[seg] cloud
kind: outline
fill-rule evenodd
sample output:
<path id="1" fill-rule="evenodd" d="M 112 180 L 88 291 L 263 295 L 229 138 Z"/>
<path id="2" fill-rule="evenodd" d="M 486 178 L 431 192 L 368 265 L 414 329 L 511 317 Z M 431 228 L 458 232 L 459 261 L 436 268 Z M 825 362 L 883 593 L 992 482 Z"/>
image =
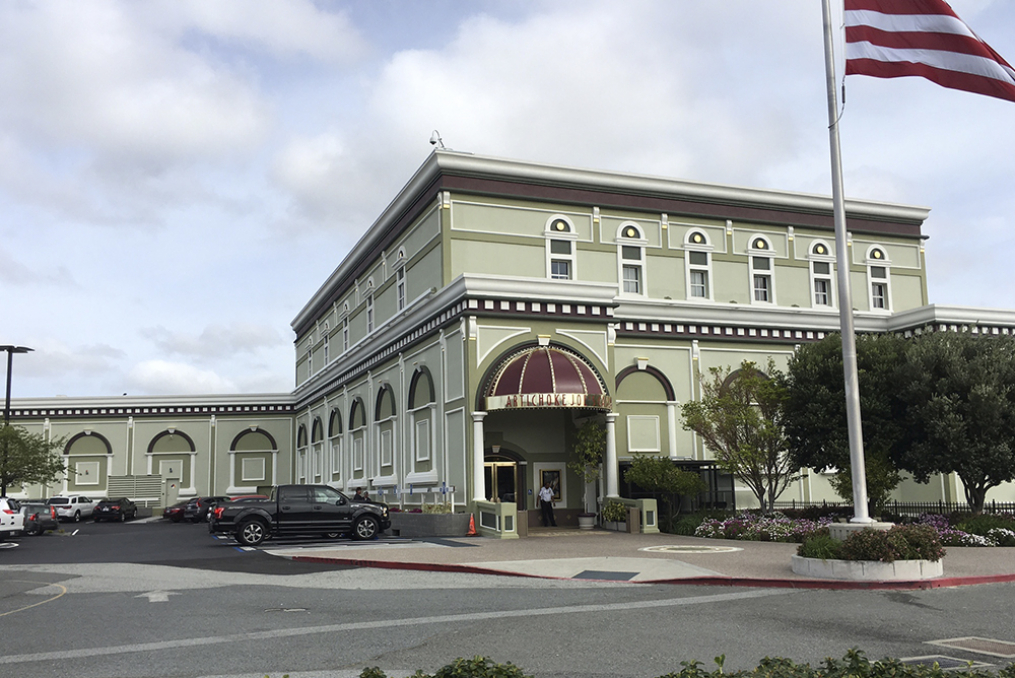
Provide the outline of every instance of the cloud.
<path id="1" fill-rule="evenodd" d="M 140 334 L 154 343 L 159 351 L 168 355 L 179 355 L 202 361 L 232 358 L 239 354 L 254 353 L 266 348 L 277 348 L 288 343 L 273 327 L 267 325 L 250 323 L 239 323 L 231 325 L 214 324 L 207 327 L 199 334 L 173 331 L 161 326 L 140 329 Z"/>
<path id="2" fill-rule="evenodd" d="M 45 271 L 37 270 L 21 262 L 5 249 L 0 248 L 0 283 L 21 287 L 39 285 L 61 287 L 75 287 L 74 279 L 67 267 L 62 265 Z"/>
<path id="3" fill-rule="evenodd" d="M 167 395 L 178 394 L 182 395 L 205 394 L 235 393 L 239 390 L 232 381 L 211 370 L 202 370 L 187 364 L 160 360 L 147 360 L 134 365 L 127 374 L 128 391 L 153 395 Z"/>

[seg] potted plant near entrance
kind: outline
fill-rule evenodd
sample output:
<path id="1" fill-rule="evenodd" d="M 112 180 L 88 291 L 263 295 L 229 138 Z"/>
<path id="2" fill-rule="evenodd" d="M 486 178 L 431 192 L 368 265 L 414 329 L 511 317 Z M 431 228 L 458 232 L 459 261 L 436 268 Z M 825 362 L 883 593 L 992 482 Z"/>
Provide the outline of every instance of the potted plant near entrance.
<path id="1" fill-rule="evenodd" d="M 598 420 L 590 420 L 581 426 L 577 433 L 571 461 L 566 465 L 580 477 L 583 483 L 583 512 L 578 515 L 579 528 L 591 530 L 595 526 L 596 513 L 589 510 L 588 491 L 588 485 L 596 481 L 600 477 L 602 461 L 606 446 L 606 429 Z"/>

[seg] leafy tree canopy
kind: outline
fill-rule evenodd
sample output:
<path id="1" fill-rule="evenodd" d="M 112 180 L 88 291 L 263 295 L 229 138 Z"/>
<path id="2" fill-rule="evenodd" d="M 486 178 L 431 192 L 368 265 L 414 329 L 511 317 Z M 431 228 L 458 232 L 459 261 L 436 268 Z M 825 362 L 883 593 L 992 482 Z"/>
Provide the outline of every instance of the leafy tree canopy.
<path id="1" fill-rule="evenodd" d="M 711 368 L 709 378 L 701 378 L 701 399 L 683 404 L 684 428 L 700 435 L 706 447 L 714 453 L 717 462 L 723 469 L 748 486 L 757 498 L 763 510 L 771 511 L 775 501 L 796 477 L 798 468 L 787 454 L 787 443 L 783 428 L 782 415 L 786 392 L 781 375 L 770 358 L 766 366 L 767 375 L 759 371 L 752 361 L 744 361 L 737 372 L 731 374 L 730 369 Z"/>
<path id="2" fill-rule="evenodd" d="M 679 513 L 682 496 L 696 495 L 708 489 L 707 483 L 696 473 L 680 469 L 669 458 L 641 455 L 636 455 L 624 476 L 626 482 L 636 485 L 645 491 L 653 493 L 658 500 L 662 500 L 668 507 L 668 519 L 671 523 Z"/>
<path id="3" fill-rule="evenodd" d="M 66 470 L 58 451 L 64 446 L 64 439 L 47 440 L 44 435 L 31 433 L 22 426 L 0 425 L 0 496 L 6 496 L 7 487 L 50 483 Z"/>

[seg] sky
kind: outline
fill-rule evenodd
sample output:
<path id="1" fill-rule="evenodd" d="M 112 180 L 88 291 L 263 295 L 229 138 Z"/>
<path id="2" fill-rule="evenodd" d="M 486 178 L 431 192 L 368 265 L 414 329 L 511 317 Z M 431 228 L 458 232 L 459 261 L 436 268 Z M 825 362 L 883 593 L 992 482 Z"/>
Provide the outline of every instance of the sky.
<path id="1" fill-rule="evenodd" d="M 485 155 L 717 183 L 830 195 L 831 188 L 820 3 L 813 0 L 469 0 L 306 1 L 242 0 L 52 1 L 0 3 L 0 343 L 32 347 L 35 352 L 15 356 L 11 395 L 18 397 L 280 393 L 294 388 L 293 318 L 431 151 L 430 134 L 438 129 L 448 148 Z M 938 87 L 922 78 L 880 79 L 850 75 L 840 124 L 846 196 L 931 207 L 925 227 L 931 303 L 1015 309 L 1015 288 L 1008 279 L 1015 253 L 1015 103 Z M 995 50 L 1015 64 L 1015 4 L 1007 0 L 953 0 L 952 7 Z M 844 73 L 839 34 L 837 71 Z"/>

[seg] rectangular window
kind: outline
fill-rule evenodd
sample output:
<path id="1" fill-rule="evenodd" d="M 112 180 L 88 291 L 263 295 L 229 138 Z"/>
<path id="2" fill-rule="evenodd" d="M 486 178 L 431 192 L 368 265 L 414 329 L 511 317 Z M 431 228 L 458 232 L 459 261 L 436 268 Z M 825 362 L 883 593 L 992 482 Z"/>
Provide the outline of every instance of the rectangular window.
<path id="1" fill-rule="evenodd" d="M 366 314 L 367 332 L 369 333 L 374 330 L 374 301 L 372 296 L 367 298 Z"/>
<path id="2" fill-rule="evenodd" d="M 708 271 L 693 270 L 690 272 L 691 290 L 691 296 L 698 298 L 708 298 L 709 294 L 708 289 Z"/>
<path id="3" fill-rule="evenodd" d="M 872 266 L 870 270 L 872 278 L 881 279 L 887 279 L 886 268 L 881 266 Z"/>
<path id="4" fill-rule="evenodd" d="M 425 419 L 415 422 L 416 461 L 428 461 L 430 457 L 430 435 L 429 420 Z"/>
<path id="5" fill-rule="evenodd" d="M 814 299 L 815 305 L 829 306 L 831 305 L 830 294 L 830 282 L 825 279 L 815 279 L 814 284 Z M 814 267 L 818 267 L 816 263 Z"/>
<path id="6" fill-rule="evenodd" d="M 708 254 L 705 252 L 689 252 L 689 261 L 691 265 L 700 266 L 708 266 Z"/>
<path id="7" fill-rule="evenodd" d="M 567 280 L 571 279 L 570 262 L 565 260 L 551 260 L 551 279 L 558 279 Z"/>
<path id="8" fill-rule="evenodd" d="M 771 259 L 766 257 L 752 257 L 752 265 L 755 270 L 762 270 L 766 271 L 771 270 Z"/>
<path id="9" fill-rule="evenodd" d="M 640 261 L 642 258 L 642 248 L 635 246 L 622 246 L 622 259 L 629 260 Z"/>
<path id="10" fill-rule="evenodd" d="M 641 270 L 640 266 L 633 266 L 625 265 L 623 268 L 623 289 L 625 293 L 641 294 Z"/>
<path id="11" fill-rule="evenodd" d="M 818 275 L 830 275 L 830 264 L 827 262 L 814 262 L 813 267 L 814 273 Z"/>
<path id="12" fill-rule="evenodd" d="M 391 466 L 393 462 L 393 445 L 392 432 L 389 430 L 382 430 L 380 433 L 380 460 L 381 466 Z"/>
<path id="13" fill-rule="evenodd" d="M 878 309 L 886 309 L 886 284 L 876 282 L 872 284 L 872 307 Z"/>
<path id="14" fill-rule="evenodd" d="M 572 244 L 570 241 L 562 240 L 550 240 L 550 248 L 551 254 L 564 255 L 572 255 Z"/>
<path id="15" fill-rule="evenodd" d="M 329 361 L 329 336 L 326 335 L 324 339 L 323 356 L 324 364 L 327 365 Z"/>
<path id="16" fill-rule="evenodd" d="M 754 297 L 755 301 L 766 302 L 770 301 L 770 276 L 764 275 L 753 275 L 753 281 Z"/>
<path id="17" fill-rule="evenodd" d="M 404 267 L 397 270 L 396 294 L 398 311 L 404 309 L 406 304 L 405 275 Z"/>
<path id="18" fill-rule="evenodd" d="M 349 326 L 348 319 L 343 320 L 342 334 L 342 338 L 343 352 L 347 352 L 349 348 Z"/>

